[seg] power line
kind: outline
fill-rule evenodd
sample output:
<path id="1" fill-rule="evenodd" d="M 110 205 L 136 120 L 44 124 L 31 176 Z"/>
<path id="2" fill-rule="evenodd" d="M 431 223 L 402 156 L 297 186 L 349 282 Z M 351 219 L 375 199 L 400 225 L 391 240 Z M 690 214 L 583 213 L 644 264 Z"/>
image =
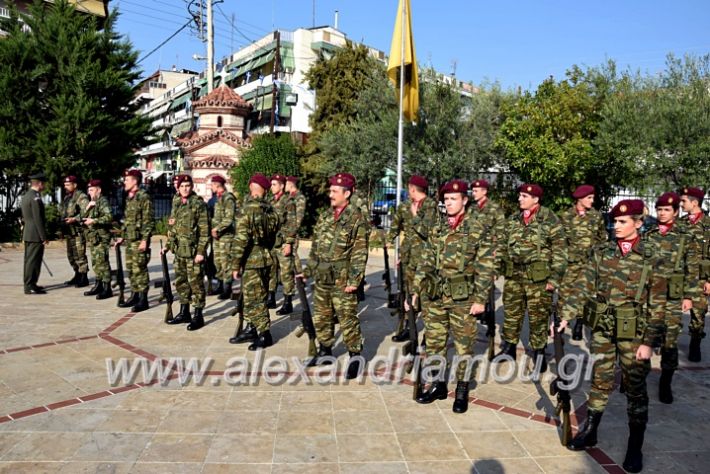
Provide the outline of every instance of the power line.
<path id="1" fill-rule="evenodd" d="M 179 34 L 183 30 L 188 27 L 193 20 L 191 18 L 183 25 L 171 35 L 162 42 L 156 47 L 136 62 L 139 64 L 150 56 L 158 50 L 173 38 Z"/>

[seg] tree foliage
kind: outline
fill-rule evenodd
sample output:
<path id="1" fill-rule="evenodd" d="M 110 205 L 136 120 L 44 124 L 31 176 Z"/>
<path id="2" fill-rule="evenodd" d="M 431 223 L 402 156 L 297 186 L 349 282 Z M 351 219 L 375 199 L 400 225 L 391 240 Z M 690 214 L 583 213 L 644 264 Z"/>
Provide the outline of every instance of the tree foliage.
<path id="1" fill-rule="evenodd" d="M 248 194 L 248 183 L 251 176 L 257 173 L 261 173 L 268 177 L 275 174 L 292 175 L 298 175 L 299 170 L 296 147 L 288 134 L 278 136 L 270 135 L 260 135 L 255 137 L 251 148 L 245 150 L 240 159 L 239 164 L 232 169 L 231 174 L 235 189 L 241 197 Z"/>

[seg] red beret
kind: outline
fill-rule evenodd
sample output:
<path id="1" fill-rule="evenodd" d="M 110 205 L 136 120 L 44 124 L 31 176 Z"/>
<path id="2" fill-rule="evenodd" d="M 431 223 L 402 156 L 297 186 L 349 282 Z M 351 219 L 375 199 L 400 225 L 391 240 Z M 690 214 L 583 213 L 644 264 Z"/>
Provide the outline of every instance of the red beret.
<path id="1" fill-rule="evenodd" d="M 191 176 L 186 174 L 181 174 L 183 175 L 179 175 L 177 182 L 179 186 L 180 185 L 187 182 L 188 183 L 192 184 L 193 181 Z"/>
<path id="2" fill-rule="evenodd" d="M 471 183 L 471 188 L 482 188 L 489 189 L 489 182 L 483 179 L 478 179 L 480 180 L 476 180 Z"/>
<path id="3" fill-rule="evenodd" d="M 64 183 L 77 183 L 77 177 L 73 175 L 68 175 L 70 176 L 66 176 L 64 180 Z"/>
<path id="4" fill-rule="evenodd" d="M 269 179 L 272 181 L 278 181 L 282 184 L 285 185 L 286 181 L 286 177 L 283 175 L 279 174 L 275 174 Z"/>
<path id="5" fill-rule="evenodd" d="M 581 199 L 593 194 L 595 194 L 595 190 L 594 186 L 585 184 L 577 187 L 573 193 L 572 192 L 572 197 L 576 199 Z"/>
<path id="6" fill-rule="evenodd" d="M 413 185 L 426 190 L 428 187 L 428 181 L 424 176 L 418 175 L 415 175 L 411 176 L 408 182 L 409 185 Z"/>
<path id="7" fill-rule="evenodd" d="M 685 195 L 696 198 L 697 199 L 701 202 L 703 201 L 705 194 L 703 190 L 699 188 L 695 187 L 687 187 L 682 190 L 682 194 Z"/>
<path id="8" fill-rule="evenodd" d="M 659 197 L 656 202 L 656 207 L 663 206 L 672 206 L 675 210 L 679 209 L 680 203 L 680 198 L 678 194 L 674 192 L 666 192 Z"/>
<path id="9" fill-rule="evenodd" d="M 286 179 L 287 182 L 290 182 L 294 184 L 297 184 L 299 180 L 299 178 L 295 176 L 288 176 Z"/>
<path id="10" fill-rule="evenodd" d="M 357 181 L 353 174 L 347 173 L 339 173 L 335 175 L 335 178 L 345 178 L 351 181 L 352 182 L 352 186 L 350 186 L 354 188 L 357 184 Z"/>
<path id="11" fill-rule="evenodd" d="M 268 190 L 270 187 L 270 181 L 267 177 L 260 173 L 257 173 L 252 176 L 249 181 L 249 184 L 255 183 L 256 184 L 263 188 L 264 190 Z"/>
<path id="12" fill-rule="evenodd" d="M 211 178 L 211 182 L 216 183 L 218 183 L 222 185 L 225 185 L 226 181 L 224 177 L 220 175 L 216 175 Z"/>
<path id="13" fill-rule="evenodd" d="M 466 195 L 468 188 L 468 183 L 462 180 L 455 179 L 446 183 L 441 187 L 440 191 L 440 195 L 444 196 L 442 195 L 449 193 L 460 193 Z"/>
<path id="14" fill-rule="evenodd" d="M 611 216 L 614 218 L 622 216 L 633 216 L 642 215 L 644 211 L 644 201 L 637 199 L 627 199 L 619 202 L 615 205 L 611 211 Z"/>
<path id="15" fill-rule="evenodd" d="M 520 193 L 526 193 L 531 195 L 535 197 L 542 198 L 543 194 L 543 188 L 537 184 L 531 183 L 526 183 L 519 186 L 518 191 Z"/>
<path id="16" fill-rule="evenodd" d="M 93 179 L 89 181 L 88 186 L 91 187 L 101 187 L 102 185 L 102 183 L 100 179 Z"/>
<path id="17" fill-rule="evenodd" d="M 125 176 L 126 177 L 133 177 L 139 181 L 140 183 L 142 180 L 142 173 L 138 170 L 133 169 L 131 170 L 126 171 Z"/>
<path id="18" fill-rule="evenodd" d="M 346 173 L 342 173 L 331 177 L 329 180 L 329 185 L 334 186 L 339 186 L 347 189 L 352 190 L 355 185 L 352 175 Z"/>

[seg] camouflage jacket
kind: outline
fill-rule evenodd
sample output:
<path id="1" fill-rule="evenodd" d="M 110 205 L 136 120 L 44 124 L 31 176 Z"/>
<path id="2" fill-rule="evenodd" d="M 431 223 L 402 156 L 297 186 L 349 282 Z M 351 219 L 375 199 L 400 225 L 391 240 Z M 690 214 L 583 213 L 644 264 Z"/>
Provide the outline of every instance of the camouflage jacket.
<path id="1" fill-rule="evenodd" d="M 297 233 L 301 226 L 305 215 L 307 202 L 305 197 L 300 191 L 296 191 L 295 193 L 290 195 L 290 199 L 294 202 L 296 210 L 294 225 Z"/>
<path id="2" fill-rule="evenodd" d="M 307 277 L 314 276 L 316 269 L 320 263 L 332 263 L 338 278 L 345 280 L 345 286 L 358 286 L 364 277 L 368 255 L 366 219 L 354 205 L 350 204 L 344 209 L 336 222 L 333 210 L 325 211 L 319 218 L 314 229 L 312 243 L 307 266 L 304 271 Z"/>
<path id="3" fill-rule="evenodd" d="M 296 203 L 288 196 L 290 195 L 283 193 L 278 200 L 274 195 L 272 202 L 273 209 L 279 215 L 280 226 L 276 238 L 275 247 L 279 248 L 286 244 L 294 244 L 296 240 L 298 229 L 296 219 Z"/>
<path id="4" fill-rule="evenodd" d="M 177 257 L 184 258 L 193 258 L 197 255 L 206 256 L 209 237 L 209 224 L 207 207 L 204 201 L 194 193 L 190 194 L 185 203 L 180 199 L 172 209 L 169 217 L 175 220 L 169 236 L 168 245 L 168 249 L 174 252 Z"/>
<path id="5" fill-rule="evenodd" d="M 481 209 L 476 202 L 472 202 L 469 209 L 474 217 L 485 219 L 485 224 L 489 229 L 489 234 L 494 244 L 494 250 L 497 256 L 499 243 L 505 237 L 506 221 L 505 213 L 499 204 L 489 198 L 488 198 Z"/>
<path id="6" fill-rule="evenodd" d="M 362 197 L 361 194 L 354 190 L 350 200 L 350 205 L 357 209 L 362 215 L 364 220 L 367 232 L 369 233 L 371 229 L 371 219 L 369 207 L 367 200 Z"/>
<path id="7" fill-rule="evenodd" d="M 650 241 L 640 239 L 624 257 L 615 242 L 609 242 L 593 250 L 591 264 L 584 267 L 582 278 L 578 279 L 574 289 L 565 300 L 561 313 L 564 320 L 570 321 L 581 316 L 586 303 L 591 300 L 605 303 L 612 307 L 616 307 L 635 302 L 638 294 L 644 265 L 648 267 L 646 280 L 640 294 L 639 303 L 641 307 L 642 323 L 645 327 L 642 338 L 642 343 L 654 347 L 659 345 L 664 332 L 666 281 L 660 274 L 662 258 L 655 244 Z"/>
<path id="8" fill-rule="evenodd" d="M 127 196 L 126 198 L 124 214 L 124 220 L 122 228 L 122 236 L 128 241 L 146 241 L 149 245 L 154 228 L 154 220 L 152 200 L 148 194 L 140 188 L 133 197 Z"/>
<path id="9" fill-rule="evenodd" d="M 584 216 L 580 216 L 576 210 L 575 205 L 565 211 L 559 216 L 566 236 L 568 262 L 571 264 L 580 264 L 588 261 L 591 255 L 591 249 L 596 246 L 603 243 L 607 240 L 607 233 L 605 227 L 604 220 L 600 212 L 595 209 L 591 209 L 586 212 Z"/>
<path id="10" fill-rule="evenodd" d="M 211 227 L 217 231 L 217 235 L 221 237 L 226 235 L 233 236 L 235 232 L 235 227 L 237 212 L 237 202 L 235 196 L 230 192 L 226 192 L 221 197 L 216 198 L 214 209 L 214 215 L 211 222 Z"/>
<path id="11" fill-rule="evenodd" d="M 439 297 L 452 298 L 451 284 L 457 279 L 466 279 L 468 291 L 467 302 L 485 304 L 491 287 L 495 270 L 495 264 L 490 229 L 482 219 L 478 219 L 468 209 L 462 221 L 455 230 L 451 229 L 447 221 L 443 219 L 431 229 L 431 235 L 427 244 L 422 246 L 414 278 L 414 291 L 418 294 L 425 294 L 434 300 Z"/>
<path id="12" fill-rule="evenodd" d="M 710 217 L 705 215 L 695 224 L 691 224 L 687 216 L 682 217 L 679 222 L 688 232 L 694 236 L 699 247 L 698 255 L 699 265 L 699 279 L 701 283 L 710 282 Z"/>
<path id="13" fill-rule="evenodd" d="M 659 275 L 667 280 L 674 274 L 683 274 L 683 292 L 682 299 L 696 300 L 700 295 L 696 277 L 699 271 L 698 262 L 699 245 L 693 235 L 688 233 L 683 226 L 675 225 L 663 236 L 656 223 L 644 234 L 644 238 L 654 243 L 662 259 L 658 271 Z"/>
<path id="14" fill-rule="evenodd" d="M 81 219 L 89 202 L 88 196 L 77 188 L 72 194 L 65 195 L 60 205 L 60 215 L 63 229 L 66 234 L 70 236 L 75 236 L 79 234 L 81 230 Z M 66 224 L 64 220 L 68 218 L 75 218 L 77 221 L 71 224 Z"/>
<path id="15" fill-rule="evenodd" d="M 438 224 L 440 220 L 440 216 L 436 202 L 432 199 L 425 197 L 415 217 L 411 211 L 412 200 L 405 201 L 396 209 L 390 229 L 387 235 L 387 240 L 392 241 L 401 234 L 403 234 L 403 238 L 400 243 L 401 258 L 403 263 L 408 264 L 411 257 L 412 249 L 420 249 L 428 240 L 431 232 Z"/>
<path id="16" fill-rule="evenodd" d="M 105 196 L 101 196 L 95 201 L 95 205 L 90 208 L 85 209 L 84 213 L 82 214 L 83 218 L 91 218 L 95 222 L 90 226 L 86 226 L 85 232 L 87 239 L 90 243 L 109 242 L 111 237 L 110 230 L 113 218 L 111 208 L 108 200 Z"/>
<path id="17" fill-rule="evenodd" d="M 247 268 L 256 269 L 270 267 L 272 263 L 271 253 L 279 226 L 279 219 L 271 204 L 266 197 L 260 198 L 250 198 L 244 198 L 242 207 L 237 218 L 236 229 L 232 251 L 232 267 L 234 271 L 240 271 Z"/>

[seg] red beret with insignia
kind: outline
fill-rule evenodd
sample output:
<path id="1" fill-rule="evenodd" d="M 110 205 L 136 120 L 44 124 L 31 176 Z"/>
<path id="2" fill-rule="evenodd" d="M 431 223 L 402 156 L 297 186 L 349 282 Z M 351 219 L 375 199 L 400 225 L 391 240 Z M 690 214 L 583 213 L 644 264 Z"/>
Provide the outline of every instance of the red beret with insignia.
<path id="1" fill-rule="evenodd" d="M 292 184 L 297 184 L 299 180 L 299 178 L 295 176 L 288 176 L 287 178 L 286 176 L 286 181 L 289 182 L 294 183 Z"/>
<path id="2" fill-rule="evenodd" d="M 663 206 L 671 206 L 678 211 L 680 204 L 680 198 L 678 194 L 674 192 L 666 192 L 659 197 L 656 202 L 656 207 Z"/>
<path id="3" fill-rule="evenodd" d="M 519 186 L 518 191 L 520 193 L 526 193 L 534 197 L 542 198 L 543 194 L 543 188 L 537 184 L 531 183 L 526 183 Z"/>
<path id="4" fill-rule="evenodd" d="M 142 174 L 139 170 L 134 169 L 126 171 L 125 176 L 126 177 L 132 177 L 139 181 L 140 183 L 142 180 Z"/>
<path id="5" fill-rule="evenodd" d="M 269 179 L 272 181 L 278 181 L 282 184 L 285 185 L 286 181 L 286 177 L 283 175 L 279 174 L 275 174 Z"/>
<path id="6" fill-rule="evenodd" d="M 703 201 L 705 194 L 703 190 L 697 187 L 687 187 L 682 190 L 681 194 L 696 198 L 697 199 L 701 202 Z"/>
<path id="7" fill-rule="evenodd" d="M 329 185 L 333 186 L 333 185 L 342 187 L 351 190 L 354 188 L 355 184 L 354 178 L 348 173 L 339 173 L 329 179 Z"/>
<path id="8" fill-rule="evenodd" d="M 627 199 L 619 202 L 615 205 L 611 211 L 611 216 L 614 218 L 624 216 L 639 216 L 643 214 L 644 210 L 644 201 L 637 199 Z"/>
<path id="9" fill-rule="evenodd" d="M 93 179 L 89 181 L 88 186 L 91 187 L 101 187 L 102 185 L 102 183 L 100 179 Z"/>
<path id="10" fill-rule="evenodd" d="M 68 175 L 70 176 L 66 176 L 64 180 L 64 183 L 77 183 L 77 177 L 73 175 Z"/>
<path id="11" fill-rule="evenodd" d="M 415 175 L 411 176 L 408 182 L 409 185 L 413 185 L 425 190 L 428 188 L 428 181 L 424 176 L 418 175 Z"/>
<path id="12" fill-rule="evenodd" d="M 211 178 L 211 182 L 216 183 L 223 185 L 225 185 L 226 181 L 224 177 L 220 175 L 216 175 Z"/>
<path id="13" fill-rule="evenodd" d="M 270 179 L 260 173 L 257 173 L 252 176 L 249 181 L 249 184 L 255 183 L 256 184 L 263 188 L 264 190 L 268 190 L 270 187 Z"/>
<path id="14" fill-rule="evenodd" d="M 471 183 L 471 188 L 480 188 L 489 189 L 489 182 L 483 179 L 478 179 L 480 180 L 476 180 Z"/>
<path id="15" fill-rule="evenodd" d="M 193 181 L 191 176 L 186 174 L 182 174 L 181 176 L 180 174 L 177 180 L 177 184 L 180 185 L 187 182 L 188 183 L 192 184 Z"/>
<path id="16" fill-rule="evenodd" d="M 595 194 L 595 190 L 594 186 L 585 184 L 577 187 L 572 194 L 573 199 L 581 199 L 593 194 Z"/>
<path id="17" fill-rule="evenodd" d="M 357 185 L 357 181 L 353 174 L 347 173 L 339 173 L 334 176 L 337 178 L 339 177 L 348 179 L 352 182 L 352 186 L 353 188 Z"/>
<path id="18" fill-rule="evenodd" d="M 460 193 L 466 195 L 468 188 L 468 183 L 462 180 L 456 179 L 449 181 L 442 186 L 440 190 L 440 195 L 444 195 L 450 193 Z"/>

